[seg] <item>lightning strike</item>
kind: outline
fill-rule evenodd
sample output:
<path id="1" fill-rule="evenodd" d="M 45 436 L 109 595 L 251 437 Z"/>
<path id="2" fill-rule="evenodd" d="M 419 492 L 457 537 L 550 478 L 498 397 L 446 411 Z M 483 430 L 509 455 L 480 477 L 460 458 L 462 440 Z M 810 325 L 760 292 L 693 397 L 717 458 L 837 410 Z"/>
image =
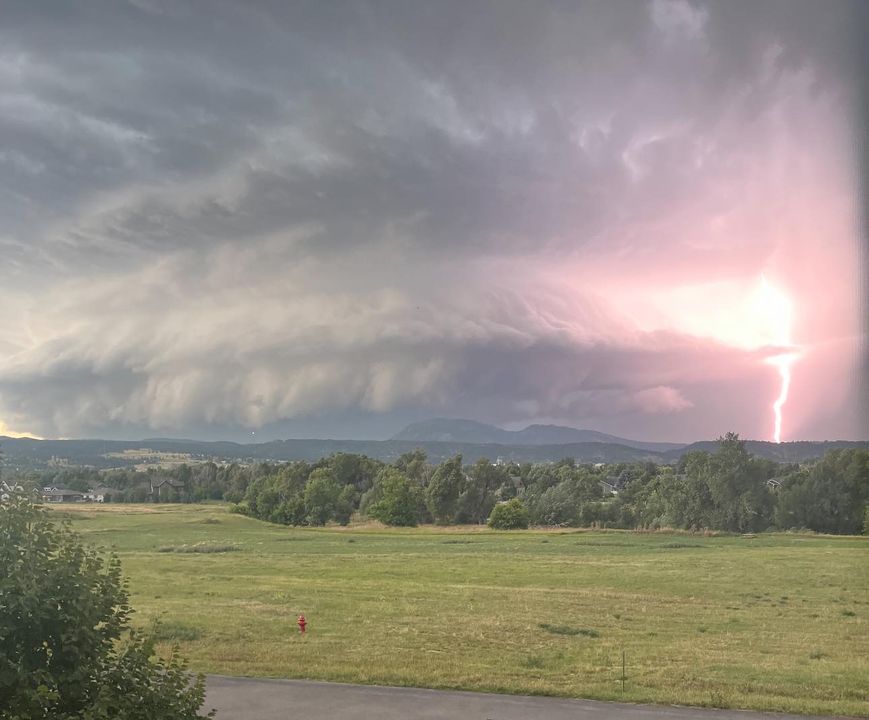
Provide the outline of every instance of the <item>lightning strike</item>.
<path id="1" fill-rule="evenodd" d="M 773 405 L 774 419 L 774 440 L 777 444 L 781 442 L 782 418 L 782 410 L 787 400 L 791 381 L 791 372 L 790 365 L 798 358 L 796 354 L 791 353 L 772 357 L 767 359 L 767 362 L 777 367 L 781 380 L 781 385 L 780 392 Z"/>
<path id="2" fill-rule="evenodd" d="M 779 349 L 794 348 L 791 337 L 792 321 L 792 306 L 788 297 L 780 290 L 770 285 L 763 275 L 760 299 L 768 322 L 772 344 Z M 791 382 L 791 366 L 800 354 L 796 352 L 781 352 L 765 359 L 766 362 L 776 367 L 781 381 L 779 394 L 773 404 L 774 425 L 773 436 L 775 442 L 780 444 L 782 436 L 783 410 L 788 398 Z"/>

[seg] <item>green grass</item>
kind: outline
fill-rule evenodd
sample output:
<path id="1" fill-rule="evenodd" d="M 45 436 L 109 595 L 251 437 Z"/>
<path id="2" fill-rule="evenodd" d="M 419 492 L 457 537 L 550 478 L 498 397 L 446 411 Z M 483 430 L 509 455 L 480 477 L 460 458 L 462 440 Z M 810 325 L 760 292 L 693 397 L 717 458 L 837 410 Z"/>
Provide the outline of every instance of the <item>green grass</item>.
<path id="1" fill-rule="evenodd" d="M 553 625 L 548 623 L 540 623 L 538 627 L 552 634 L 574 636 L 582 635 L 588 637 L 596 638 L 599 637 L 600 633 L 594 629 L 580 628 L 575 628 L 568 626 Z"/>
<path id="2" fill-rule="evenodd" d="M 185 553 L 197 553 L 204 554 L 234 552 L 240 550 L 240 546 L 229 544 L 217 544 L 200 542 L 192 545 L 168 546 L 164 546 L 157 548 L 157 552 L 166 553 L 164 552 Z"/>
<path id="3" fill-rule="evenodd" d="M 88 542 L 115 549 L 121 556 L 140 626 L 162 617 L 165 646 L 177 642 L 195 670 L 233 675 L 312 678 L 337 681 L 434 687 L 858 716 L 869 716 L 869 538 L 776 534 L 745 538 L 611 532 L 543 531 L 495 532 L 483 528 L 409 529 L 296 529 L 266 524 L 227 512 L 223 505 L 80 507 L 65 513 Z M 234 548 L 233 552 L 159 552 L 164 548 Z M 296 619 L 304 611 L 309 623 L 307 636 L 299 636 Z M 620 691 L 622 650 L 627 660 L 625 692 Z"/>

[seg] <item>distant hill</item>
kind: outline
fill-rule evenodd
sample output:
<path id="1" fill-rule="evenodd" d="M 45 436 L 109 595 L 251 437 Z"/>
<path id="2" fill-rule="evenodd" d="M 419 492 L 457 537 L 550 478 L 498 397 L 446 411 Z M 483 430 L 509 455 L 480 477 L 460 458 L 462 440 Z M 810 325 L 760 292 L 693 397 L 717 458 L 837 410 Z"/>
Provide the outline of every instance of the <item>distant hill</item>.
<path id="1" fill-rule="evenodd" d="M 547 462 L 571 456 L 581 462 L 628 462 L 646 459 L 660 461 L 660 454 L 617 444 L 595 442 L 552 445 L 511 445 L 478 442 L 393 440 L 381 441 L 294 439 L 254 444 L 240 444 L 229 442 L 205 442 L 186 440 L 148 439 L 137 441 L 71 440 L 40 440 L 0 437 L 0 449 L 5 454 L 3 465 L 19 470 L 42 469 L 49 467 L 88 466 L 99 468 L 128 467 L 142 462 L 142 458 L 134 453 L 126 458 L 124 454 L 148 450 L 154 453 L 187 454 L 192 462 L 211 460 L 219 462 L 245 462 L 301 460 L 314 461 L 337 452 L 361 454 L 385 461 L 396 460 L 401 454 L 420 448 L 426 452 L 430 461 L 438 463 L 460 453 L 466 462 L 473 462 L 482 457 L 495 461 L 499 458 L 506 462 Z"/>
<path id="2" fill-rule="evenodd" d="M 324 440 L 286 440 L 255 444 L 164 439 L 148 439 L 136 441 L 18 439 L 0 436 L 0 450 L 3 454 L 2 466 L 16 470 L 39 470 L 51 467 L 90 466 L 103 469 L 132 466 L 142 462 L 141 452 L 147 450 L 157 453 L 171 454 L 173 463 L 178 461 L 177 454 L 187 455 L 190 462 L 250 462 L 301 460 L 314 461 L 337 452 L 362 454 L 388 462 L 416 448 L 423 448 L 431 462 L 438 463 L 459 453 L 468 464 L 482 457 L 507 462 L 548 462 L 570 457 L 584 463 L 599 462 L 608 463 L 646 461 L 674 464 L 686 452 L 700 450 L 712 452 L 717 448 L 717 441 L 705 441 L 661 451 L 610 442 L 578 442 L 547 444 L 488 443 L 451 440 L 406 440 L 394 439 L 382 441 Z M 869 442 L 852 442 L 846 441 L 775 443 L 748 440 L 747 447 L 752 454 L 781 462 L 800 462 L 819 457 L 830 449 L 858 447 L 869 449 Z"/>
<path id="3" fill-rule="evenodd" d="M 664 452 L 681 448 L 686 444 L 636 441 L 592 430 L 580 429 L 564 426 L 535 424 L 518 431 L 509 431 L 496 426 L 462 419 L 437 418 L 410 424 L 390 439 L 394 441 L 408 441 L 457 442 L 511 445 L 563 445 L 577 443 L 599 443 L 616 444 L 638 449 Z"/>

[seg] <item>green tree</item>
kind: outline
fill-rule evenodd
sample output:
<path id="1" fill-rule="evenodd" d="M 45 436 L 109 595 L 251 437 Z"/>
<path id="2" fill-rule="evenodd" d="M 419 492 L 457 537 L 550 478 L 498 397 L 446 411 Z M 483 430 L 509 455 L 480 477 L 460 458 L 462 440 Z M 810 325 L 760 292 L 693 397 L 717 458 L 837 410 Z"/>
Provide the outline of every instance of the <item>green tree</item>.
<path id="1" fill-rule="evenodd" d="M 570 482 L 562 482 L 558 484 L 548 488 L 541 494 L 532 499 L 532 514 L 535 524 L 552 526 L 556 525 L 565 526 L 579 526 L 580 503 L 574 494 Z"/>
<path id="2" fill-rule="evenodd" d="M 306 483 L 311 470 L 310 466 L 303 462 L 293 462 L 281 466 L 277 469 L 266 467 L 259 468 L 263 473 L 254 478 L 246 488 L 241 510 L 254 517 L 276 523 L 295 525 L 300 525 L 306 523 L 306 511 L 304 497 Z"/>
<path id="3" fill-rule="evenodd" d="M 710 522 L 712 528 L 737 532 L 765 530 L 771 522 L 773 499 L 767 487 L 765 474 L 766 466 L 753 459 L 736 433 L 728 433 L 719 440 L 719 448 L 699 470 L 699 477 L 694 479 L 706 482 L 712 503 Z"/>
<path id="4" fill-rule="evenodd" d="M 118 559 L 84 547 L 67 525 L 53 525 L 47 513 L 20 496 L 0 505 L 0 717 L 16 720 L 108 720 L 113 717 L 128 720 L 193 720 L 204 699 L 204 679 L 201 675 L 191 684 L 184 662 L 174 658 L 166 662 L 154 657 L 151 640 L 129 630 L 130 606 Z"/>
<path id="5" fill-rule="evenodd" d="M 829 451 L 823 458 L 806 470 L 795 473 L 785 481 L 778 493 L 775 515 L 776 526 L 783 528 L 807 528 L 820 532 L 840 534 L 857 534 L 861 532 L 869 496 L 869 451 L 858 449 Z"/>
<path id="6" fill-rule="evenodd" d="M 713 504 L 706 479 L 708 461 L 710 457 L 707 453 L 695 453 L 695 457 L 688 466 L 689 472 L 682 475 L 674 475 L 668 472 L 661 472 L 647 483 L 635 482 L 631 487 L 638 518 L 643 525 L 649 527 L 667 527 L 687 529 L 699 529 L 711 526 L 710 513 Z M 629 492 L 625 492 L 625 496 L 629 497 Z"/>
<path id="7" fill-rule="evenodd" d="M 495 493 L 509 477 L 503 467 L 493 465 L 487 458 L 480 458 L 469 470 L 465 487 L 459 498 L 457 516 L 457 521 L 461 523 L 485 523 L 495 503 Z"/>
<path id="8" fill-rule="evenodd" d="M 522 501 L 517 498 L 514 498 L 506 502 L 498 504 L 493 508 L 488 520 L 489 528 L 507 530 L 512 529 L 524 529 L 528 527 L 529 523 L 529 514 Z"/>
<path id="9" fill-rule="evenodd" d="M 334 518 L 337 510 L 342 489 L 331 470 L 324 468 L 319 468 L 311 473 L 304 491 L 304 504 L 307 522 L 312 525 L 325 525 L 327 521 Z"/>
<path id="10" fill-rule="evenodd" d="M 428 468 L 427 459 L 427 455 L 424 450 L 418 448 L 410 452 L 402 454 L 395 462 L 395 467 L 406 475 L 408 478 L 417 482 L 422 482 L 426 475 Z"/>
<path id="11" fill-rule="evenodd" d="M 465 487 L 466 482 L 462 467 L 462 456 L 458 455 L 448 460 L 443 462 L 435 471 L 426 490 L 426 503 L 434 521 L 439 524 L 448 524 L 454 522 L 457 514 L 459 498 Z"/>
<path id="12" fill-rule="evenodd" d="M 568 464 L 561 464 L 550 471 L 539 475 L 538 479 L 530 489 L 528 495 L 528 502 L 531 519 L 535 524 L 576 526 L 581 524 L 583 505 L 601 497 L 601 492 L 598 476 L 591 472 L 586 468 L 575 468 Z"/>
<path id="13" fill-rule="evenodd" d="M 245 472 L 243 468 L 234 462 L 226 469 L 223 497 L 226 500 L 233 503 L 240 503 L 243 499 L 250 480 L 249 474 Z"/>
<path id="14" fill-rule="evenodd" d="M 368 490 L 372 486 L 373 481 L 383 464 L 366 456 L 339 452 L 326 459 L 325 466 L 331 469 L 337 481 L 342 487 L 349 484 L 353 486 L 360 494 Z"/>
<path id="15" fill-rule="evenodd" d="M 415 526 L 417 522 L 417 512 L 420 488 L 396 468 L 384 468 L 375 480 L 375 487 L 378 493 L 379 499 L 368 507 L 368 515 L 388 525 L 399 526 Z"/>
<path id="16" fill-rule="evenodd" d="M 348 525 L 358 501 L 359 495 L 353 484 L 346 484 L 341 490 L 337 499 L 333 517 L 339 524 L 344 526 Z"/>

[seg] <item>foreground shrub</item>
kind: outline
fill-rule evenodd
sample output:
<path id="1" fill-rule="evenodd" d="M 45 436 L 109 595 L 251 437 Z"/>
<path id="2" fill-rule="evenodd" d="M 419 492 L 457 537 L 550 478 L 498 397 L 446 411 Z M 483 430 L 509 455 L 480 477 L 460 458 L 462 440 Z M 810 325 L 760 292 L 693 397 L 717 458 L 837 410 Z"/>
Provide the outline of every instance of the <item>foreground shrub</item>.
<path id="1" fill-rule="evenodd" d="M 515 498 L 495 506 L 492 511 L 489 517 L 488 522 L 489 528 L 507 530 L 510 529 L 524 529 L 528 527 L 529 523 L 529 517 L 528 512 L 521 500 Z"/>
<path id="2" fill-rule="evenodd" d="M 0 504 L 0 717 L 10 720 L 193 720 L 204 699 L 204 679 L 201 675 L 191 683 L 184 661 L 172 657 L 165 662 L 153 656 L 153 638 L 130 631 L 129 619 L 132 612 L 118 559 L 85 547 L 66 524 L 54 525 L 46 512 L 22 498 Z"/>

